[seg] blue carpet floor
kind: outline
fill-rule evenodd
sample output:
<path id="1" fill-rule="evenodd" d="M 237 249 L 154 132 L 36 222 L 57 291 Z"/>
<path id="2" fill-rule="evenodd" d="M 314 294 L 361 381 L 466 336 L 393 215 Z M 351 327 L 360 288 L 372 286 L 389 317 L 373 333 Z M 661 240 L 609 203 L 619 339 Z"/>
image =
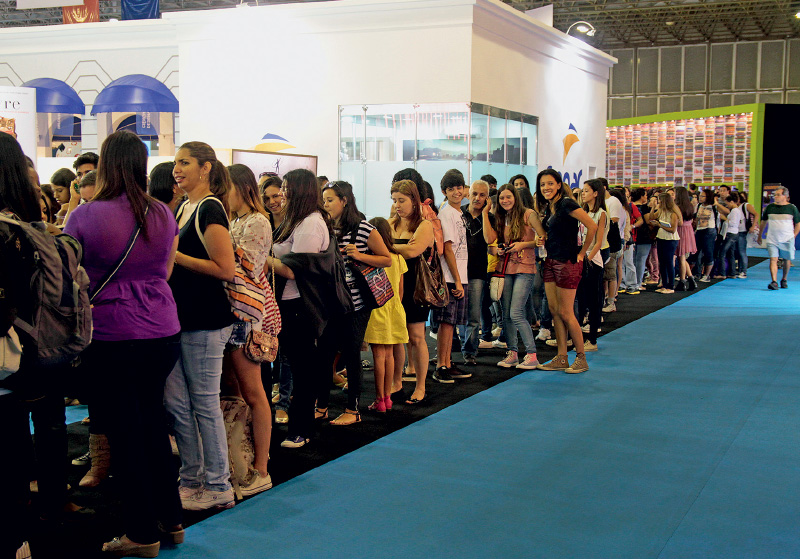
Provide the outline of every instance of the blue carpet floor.
<path id="1" fill-rule="evenodd" d="M 800 277 L 792 270 L 790 289 L 769 292 L 767 263 L 750 268 L 748 280 L 727 280 L 600 338 L 600 352 L 589 354 L 590 372 L 580 375 L 529 371 L 189 528 L 184 545 L 161 553 L 164 558 L 481 558 L 793 558 L 800 558 L 800 366 Z"/>

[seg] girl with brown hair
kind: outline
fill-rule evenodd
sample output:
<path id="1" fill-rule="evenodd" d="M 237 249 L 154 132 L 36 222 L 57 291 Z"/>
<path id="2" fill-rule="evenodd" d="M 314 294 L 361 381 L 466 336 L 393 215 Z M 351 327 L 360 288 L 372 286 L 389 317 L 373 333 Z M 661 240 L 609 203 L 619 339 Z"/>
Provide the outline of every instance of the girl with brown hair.
<path id="1" fill-rule="evenodd" d="M 416 185 L 411 180 L 401 180 L 394 183 L 390 189 L 395 215 L 391 221 L 394 250 L 405 259 L 408 270 L 403 277 L 403 290 L 402 305 L 406 314 L 406 322 L 409 339 L 408 375 L 412 368 L 416 375 L 416 387 L 405 403 L 413 405 L 420 403 L 425 398 L 425 382 L 427 374 L 429 354 L 425 338 L 425 323 L 430 307 L 417 304 L 413 297 L 416 284 L 417 269 L 420 258 L 428 258 L 434 242 L 433 226 L 422 218 L 420 197 Z"/>

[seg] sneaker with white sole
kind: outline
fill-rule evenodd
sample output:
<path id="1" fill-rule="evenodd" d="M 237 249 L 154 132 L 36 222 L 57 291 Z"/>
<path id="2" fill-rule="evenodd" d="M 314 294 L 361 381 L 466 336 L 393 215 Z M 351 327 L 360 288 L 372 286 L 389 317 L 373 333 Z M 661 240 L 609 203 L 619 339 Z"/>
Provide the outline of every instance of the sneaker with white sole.
<path id="1" fill-rule="evenodd" d="M 507 368 L 511 368 L 516 366 L 519 362 L 517 352 L 509 350 L 506 354 L 505 358 L 497 363 L 497 366 Z"/>
<path id="2" fill-rule="evenodd" d="M 546 341 L 546 345 L 553 347 L 557 347 L 558 344 L 557 339 L 553 338 Z M 570 347 L 574 344 L 573 343 L 572 339 L 568 339 L 567 342 L 567 346 Z"/>
<path id="3" fill-rule="evenodd" d="M 541 341 L 545 341 L 550 339 L 551 337 L 551 333 L 549 329 L 545 328 L 540 328 L 538 333 L 535 339 Z"/>
<path id="4" fill-rule="evenodd" d="M 587 372 L 589 368 L 585 355 L 579 353 L 572 365 L 565 369 L 565 373 L 570 373 L 570 374 Z"/>
<path id="5" fill-rule="evenodd" d="M 273 485 L 270 474 L 263 476 L 256 470 L 251 477 L 250 482 L 245 486 L 241 486 L 240 489 L 243 496 L 249 496 L 271 489 Z"/>
<path id="6" fill-rule="evenodd" d="M 305 438 L 298 435 L 286 439 L 281 443 L 281 447 L 286 448 L 299 448 L 310 442 L 310 439 Z"/>
<path id="7" fill-rule="evenodd" d="M 490 349 L 494 348 L 493 342 L 491 341 L 484 340 L 480 340 L 478 347 L 478 349 Z"/>
<path id="8" fill-rule="evenodd" d="M 590 332 L 590 326 L 591 325 L 587 324 L 581 327 L 583 333 L 588 333 Z M 602 330 L 602 329 L 598 327 L 597 332 L 601 332 Z"/>
<path id="9" fill-rule="evenodd" d="M 584 351 L 587 352 L 594 352 L 598 351 L 598 347 L 596 343 L 592 343 L 588 341 L 584 341 Z"/>
<path id="10" fill-rule="evenodd" d="M 708 283 L 711 282 L 711 278 L 707 275 L 704 275 L 700 277 L 699 281 L 704 283 Z"/>
<path id="11" fill-rule="evenodd" d="M 507 347 L 507 343 L 499 340 L 494 340 L 492 343 L 492 347 L 496 349 L 506 349 Z"/>
<path id="12" fill-rule="evenodd" d="M 502 328 L 500 327 L 495 327 L 495 328 L 491 330 L 491 332 L 492 336 L 496 338 L 500 336 L 502 332 Z"/>
<path id="13" fill-rule="evenodd" d="M 196 492 L 191 498 L 182 501 L 182 505 L 185 510 L 198 511 L 212 509 L 227 509 L 235 506 L 234 490 L 230 488 L 222 491 L 215 491 L 206 489 Z"/>
<path id="14" fill-rule="evenodd" d="M 515 368 L 522 369 L 526 369 L 528 370 L 537 368 L 539 364 L 536 353 L 527 353 L 523 361 L 517 364 Z"/>
<path id="15" fill-rule="evenodd" d="M 187 500 L 193 497 L 198 492 L 202 491 L 203 487 L 201 486 L 191 487 L 187 486 L 179 485 L 179 494 L 181 501 Z"/>
<path id="16" fill-rule="evenodd" d="M 602 312 L 606 312 L 607 313 L 616 311 L 616 306 L 614 302 L 612 302 L 602 308 Z"/>
<path id="17" fill-rule="evenodd" d="M 78 466 L 82 466 L 89 465 L 91 462 L 90 450 L 86 452 L 86 453 L 76 458 L 71 461 L 72 465 Z"/>

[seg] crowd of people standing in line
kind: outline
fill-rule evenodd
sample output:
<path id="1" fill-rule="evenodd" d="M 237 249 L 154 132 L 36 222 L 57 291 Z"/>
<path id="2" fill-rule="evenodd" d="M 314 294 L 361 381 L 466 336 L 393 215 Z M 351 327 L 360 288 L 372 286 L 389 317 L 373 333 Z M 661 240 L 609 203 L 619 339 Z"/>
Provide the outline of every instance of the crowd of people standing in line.
<path id="1" fill-rule="evenodd" d="M 280 177 L 265 174 L 258 179 L 246 165 L 224 166 L 209 145 L 191 141 L 180 146 L 173 163 L 162 163 L 147 174 L 147 151 L 138 136 L 119 131 L 106 138 L 99 155 L 83 154 L 73 162 L 77 174 L 62 168 L 44 186 L 14 139 L 0 134 L 0 212 L 22 222 L 45 222 L 54 234 L 62 231 L 80 242 L 91 291 L 103 285 L 93 302 L 93 341 L 80 357 L 89 411 L 91 468 L 80 484 L 94 487 L 107 477 L 111 463 L 122 494 L 125 534 L 102 545 L 108 556 L 156 557 L 162 542 L 183 542 L 182 511 L 233 507 L 227 435 L 219 395 L 242 396 L 252 414 L 253 461 L 240 493 L 251 496 L 273 486 L 268 469 L 273 417 L 266 388 L 271 388 L 276 423 L 289 425 L 282 448 L 301 448 L 315 437 L 315 423 L 328 419 L 332 382 L 347 390 L 347 406 L 329 424 L 344 427 L 361 422 L 363 383 L 362 349 L 372 350 L 376 399 L 366 408 L 378 414 L 391 410 L 406 378 L 415 388 L 401 402 L 410 407 L 424 404 L 429 361 L 435 363 L 432 380 L 446 385 L 469 377 L 480 350 L 506 349 L 497 367 L 583 373 L 589 370 L 585 352 L 597 351 L 603 313 L 615 312 L 619 294 L 635 295 L 653 285 L 659 293 L 697 289 L 697 283 L 720 277 L 747 277 L 746 236 L 758 233 L 760 217 L 744 195 L 726 188 L 611 189 L 604 178 L 589 179 L 573 191 L 552 168 L 538 173 L 533 191 L 523 174 L 498 187 L 489 174 L 467 186 L 461 171 L 449 170 L 439 181 L 445 201 L 437 209 L 432 188 L 414 168 L 399 170 L 386 190 L 392 204 L 387 216 L 369 220 L 358 210 L 352 186 L 299 169 Z M 253 263 L 263 286 L 274 280 L 282 325 L 278 358 L 270 364 L 255 363 L 243 351 L 249 336 L 262 325 L 234 315 L 223 283 L 233 281 L 240 251 Z M 6 439 L 30 445 L 30 435 L 20 419 L 33 410 L 38 456 L 64 464 L 64 387 L 54 386 L 33 404 L 1 387 L 5 420 L 19 428 Z M 764 213 L 775 290 L 778 258 L 792 260 L 800 216 L 782 189 Z M 45 516 L 79 511 L 67 500 L 64 468 L 39 469 Z M 376 309 L 360 277 L 364 270 L 384 269 L 393 297 Z M 420 296 L 423 271 L 440 268 L 447 303 L 433 306 Z M 556 357 L 543 364 L 537 359 L 536 341 L 557 347 Z M 436 333 L 437 356 L 429 360 L 425 323 Z M 27 499 L 27 489 L 15 485 L 12 493 L 21 507 Z M 180 458 L 180 473 L 173 472 L 172 435 Z M 460 350 L 463 362 L 455 365 L 451 354 Z"/>

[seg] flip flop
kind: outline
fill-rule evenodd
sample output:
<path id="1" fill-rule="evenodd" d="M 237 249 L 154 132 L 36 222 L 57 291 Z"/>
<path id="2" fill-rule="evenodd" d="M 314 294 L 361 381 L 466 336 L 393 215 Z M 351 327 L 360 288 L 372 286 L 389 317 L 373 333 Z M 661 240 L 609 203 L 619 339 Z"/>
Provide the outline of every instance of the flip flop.
<path id="1" fill-rule="evenodd" d="M 423 396 L 423 397 L 419 399 L 415 398 L 410 398 L 405 401 L 405 404 L 410 405 L 415 405 L 419 404 L 425 400 L 425 396 Z"/>

